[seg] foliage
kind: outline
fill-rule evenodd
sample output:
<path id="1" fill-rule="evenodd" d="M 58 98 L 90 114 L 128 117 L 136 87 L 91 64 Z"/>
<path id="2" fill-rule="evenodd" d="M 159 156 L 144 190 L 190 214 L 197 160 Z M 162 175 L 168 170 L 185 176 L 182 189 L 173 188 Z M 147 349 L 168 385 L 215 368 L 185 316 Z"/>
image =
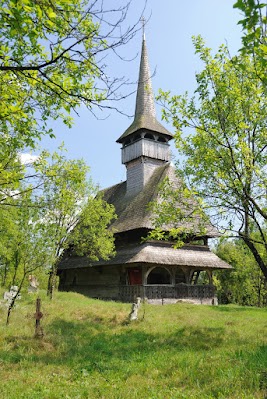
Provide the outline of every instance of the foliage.
<path id="1" fill-rule="evenodd" d="M 1 97 L 2 103 L 0 119 L 2 132 L 15 142 L 16 149 L 21 145 L 33 146 L 35 137 L 39 138 L 43 134 L 53 134 L 47 126 L 48 118 L 56 119 L 60 118 L 68 125 L 72 123 L 69 117 L 70 109 L 74 110 L 82 103 L 90 109 L 94 106 L 99 106 L 101 101 L 114 99 L 117 85 L 122 84 L 117 79 L 106 76 L 104 62 L 100 60 L 108 51 L 113 52 L 120 46 L 128 42 L 134 34 L 135 26 L 123 30 L 122 24 L 127 14 L 129 3 L 121 7 L 109 5 L 111 9 L 105 8 L 104 2 L 98 1 L 89 2 L 82 0 L 75 0 L 70 3 L 63 0 L 56 0 L 52 2 L 48 0 L 38 3 L 34 0 L 9 0 L 2 3 L 0 9 L 0 29 L 2 40 L 0 48 L 0 67 Z"/>
<path id="2" fill-rule="evenodd" d="M 114 242 L 112 232 L 107 231 L 107 227 L 115 216 L 114 207 L 108 204 L 100 198 L 94 198 L 96 193 L 96 188 L 91 181 L 87 179 L 88 168 L 82 160 L 68 160 L 62 155 L 55 153 L 52 158 L 52 165 L 42 159 L 38 164 L 37 169 L 44 177 L 44 184 L 42 188 L 42 194 L 40 199 L 44 212 L 43 218 L 47 221 L 47 228 L 50 232 L 51 247 L 54 252 L 54 258 L 51 268 L 51 278 L 49 282 L 48 290 L 52 299 L 57 269 L 57 264 L 64 250 L 71 244 L 79 255 L 85 255 L 92 260 L 97 260 L 101 257 L 106 259 L 114 253 Z"/>
<path id="3" fill-rule="evenodd" d="M 256 306 L 263 306 L 267 304 L 267 284 L 261 271 L 257 266 L 256 262 L 248 248 L 247 248 L 241 240 L 228 241 L 222 240 L 216 248 L 216 252 L 219 257 L 233 266 L 234 270 L 226 273 L 225 271 L 218 271 L 216 274 L 215 280 L 217 287 L 218 296 L 220 303 L 235 303 L 239 305 Z"/>
<path id="4" fill-rule="evenodd" d="M 115 211 L 113 206 L 102 199 L 101 195 L 98 195 L 93 198 L 89 198 L 79 218 L 79 220 L 70 238 L 71 251 L 80 256 L 87 256 L 90 260 L 95 261 L 99 260 L 100 258 L 106 260 L 115 254 L 115 252 L 113 232 L 109 229 L 107 227 L 116 217 Z"/>
<path id="5" fill-rule="evenodd" d="M 70 3 L 63 0 L 43 0 L 39 3 L 35 0 L 8 0 L 0 4 L 0 32 L 1 36 L 0 53 L 0 96 L 1 100 L 0 121 L 0 206 L 2 202 L 1 192 L 6 190 L 7 185 L 13 185 L 12 190 L 16 189 L 21 176 L 17 166 L 18 151 L 34 148 L 39 139 L 44 135 L 55 136 L 50 126 L 52 120 L 60 120 L 70 127 L 73 122 L 71 115 L 78 112 L 79 106 L 84 105 L 92 112 L 97 109 L 116 109 L 120 98 L 126 96 L 122 89 L 125 82 L 123 78 L 110 76 L 107 69 L 107 54 L 116 55 L 119 48 L 127 43 L 135 33 L 136 25 L 130 27 L 124 24 L 131 1 L 122 5 L 107 3 L 100 0 L 89 1 L 83 0 L 74 0 Z"/>
<path id="6" fill-rule="evenodd" d="M 158 188 L 158 194 L 157 199 L 149 204 L 149 207 L 153 214 L 153 230 L 148 233 L 147 239 L 164 240 L 175 242 L 174 247 L 177 248 L 181 247 L 186 242 L 194 240 L 199 237 L 205 235 L 208 225 L 208 218 L 204 213 L 202 207 L 201 200 L 195 197 L 193 192 L 188 189 L 183 180 L 177 176 L 179 183 L 179 188 L 175 188 L 169 179 L 165 178 Z"/>
<path id="7" fill-rule="evenodd" d="M 267 53 L 267 43 L 266 38 L 267 20 L 266 16 L 267 8 L 267 3 L 259 0 L 237 0 L 233 7 L 239 9 L 242 13 L 244 18 L 238 22 L 243 28 L 242 44 L 243 44 L 242 52 L 252 55 L 257 64 L 257 75 L 263 82 L 266 85 L 267 82 L 265 73 L 267 65 L 267 61 L 266 57 Z"/>
<path id="8" fill-rule="evenodd" d="M 1 262 L 3 266 L 7 266 L 8 275 L 6 277 L 5 286 L 17 285 L 21 279 L 26 277 L 26 274 L 33 272 L 36 268 L 48 266 L 52 259 L 50 248 L 49 235 L 41 219 L 39 204 L 32 199 L 29 192 L 21 194 L 19 198 L 14 199 L 13 206 L 8 207 L 6 206 L 2 208 L 1 213 L 3 217 L 1 225 L 0 236 L 0 252 Z"/>
<path id="9" fill-rule="evenodd" d="M 126 324 L 131 305 L 90 299 L 74 293 L 56 293 L 56 301 L 50 302 L 43 293 L 41 310 L 44 315 L 41 322 L 45 335 L 42 340 L 33 339 L 34 327 L 35 297 L 24 295 L 15 312 L 15 317 L 7 330 L 0 323 L 1 378 L 0 394 L 3 399 L 27 398 L 36 399 L 52 398 L 111 399 L 147 398 L 160 399 L 165 398 L 178 399 L 209 399 L 213 398 L 228 399 L 263 399 L 266 395 L 267 346 L 266 335 L 266 309 L 259 309 L 234 306 L 198 306 L 187 304 L 181 304 L 158 306 L 145 304 L 145 319 L 134 323 Z M 4 311 L 0 307 L 0 318 Z"/>
<path id="10" fill-rule="evenodd" d="M 226 46 L 221 46 L 217 54 L 213 57 L 209 48 L 205 47 L 201 37 L 196 37 L 194 43 L 196 52 L 204 64 L 204 69 L 196 75 L 197 86 L 196 95 L 190 99 L 188 94 L 171 96 L 170 92 L 161 92 L 160 98 L 164 105 L 163 115 L 166 120 L 171 119 L 176 130 L 175 137 L 177 148 L 184 157 L 180 166 L 183 170 L 185 180 L 189 187 L 195 194 L 204 199 L 205 208 L 211 217 L 214 224 L 229 230 L 241 237 L 252 251 L 254 257 L 266 278 L 267 274 L 266 254 L 267 244 L 264 226 L 267 220 L 266 175 L 267 154 L 266 139 L 267 98 L 265 94 L 265 86 L 258 77 L 255 68 L 255 64 L 248 55 L 243 55 L 230 59 Z M 257 232 L 257 242 L 253 235 Z"/>
<path id="11" fill-rule="evenodd" d="M 112 232 L 106 231 L 111 219 L 115 217 L 114 208 L 99 198 L 94 198 L 97 189 L 87 177 L 88 168 L 82 160 L 67 160 L 65 156 L 55 152 L 50 159 L 49 154 L 44 152 L 32 166 L 34 179 L 38 176 L 39 189 L 32 190 L 32 186 L 23 184 L 22 190 L 3 208 L 2 213 L 4 217 L 0 232 L 0 257 L 2 265 L 2 274 L 3 284 L 18 285 L 21 289 L 27 275 L 38 269 L 50 271 L 49 288 L 49 295 L 52 296 L 56 281 L 57 265 L 63 252 L 73 241 L 75 236 L 75 246 L 79 252 L 86 255 L 91 259 L 96 260 L 100 257 L 107 258 L 114 253 L 114 242 Z M 33 180 L 35 185 L 38 183 Z"/>
<path id="12" fill-rule="evenodd" d="M 0 136 L 0 203 L 1 205 L 5 202 L 8 197 L 12 197 L 12 193 L 19 188 L 21 179 L 24 175 L 22 166 L 17 156 L 17 151 L 14 151 L 10 145 L 10 143 Z"/>
<path id="13" fill-rule="evenodd" d="M 39 191 L 35 191 L 33 195 L 37 198 L 42 209 L 42 217 L 48 228 L 54 244 L 54 255 L 57 259 L 67 244 L 67 238 L 78 222 L 82 210 L 85 206 L 89 197 L 96 193 L 96 189 L 91 180 L 86 177 L 89 169 L 83 160 L 69 160 L 61 153 L 54 153 L 50 159 L 48 154 L 44 153 L 34 165 L 35 170 L 42 176 L 43 183 Z"/>
<path id="14" fill-rule="evenodd" d="M 9 323 L 9 318 L 17 298 L 27 277 L 36 270 L 41 268 L 43 269 L 47 268 L 53 259 L 51 251 L 50 238 L 49 232 L 46 228 L 40 217 L 40 211 L 39 204 L 31 198 L 31 190 L 20 194 L 19 198 L 15 199 L 12 207 L 3 207 L 2 212 L 4 223 L 0 232 L 0 258 L 4 271 L 3 279 L 6 284 L 15 285 L 19 287 L 17 293 L 12 299 L 8 307 L 7 324 Z"/>

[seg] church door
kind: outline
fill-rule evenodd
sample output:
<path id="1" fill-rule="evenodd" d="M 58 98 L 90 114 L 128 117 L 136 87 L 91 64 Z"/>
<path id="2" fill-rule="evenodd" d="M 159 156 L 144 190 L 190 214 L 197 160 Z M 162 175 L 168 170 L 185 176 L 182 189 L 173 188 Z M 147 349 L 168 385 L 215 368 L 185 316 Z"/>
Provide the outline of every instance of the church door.
<path id="1" fill-rule="evenodd" d="M 142 272 L 141 268 L 135 268 L 133 269 L 128 269 L 128 275 L 129 285 L 142 285 Z"/>

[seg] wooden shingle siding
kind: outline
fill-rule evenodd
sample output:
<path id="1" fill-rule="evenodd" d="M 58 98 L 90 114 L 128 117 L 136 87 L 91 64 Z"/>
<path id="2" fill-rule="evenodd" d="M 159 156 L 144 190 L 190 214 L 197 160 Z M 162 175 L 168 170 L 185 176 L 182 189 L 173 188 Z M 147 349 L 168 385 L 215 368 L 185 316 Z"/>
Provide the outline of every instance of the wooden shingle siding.
<path id="1" fill-rule="evenodd" d="M 181 186 L 181 180 L 176 176 L 175 169 L 170 163 L 165 163 L 161 166 L 156 167 L 158 160 L 146 159 L 146 173 L 150 174 L 149 168 L 154 165 L 153 172 L 149 179 L 145 177 L 147 179 L 142 190 L 136 190 L 128 191 L 132 183 L 132 188 L 136 184 L 135 180 L 144 181 L 142 177 L 134 175 L 138 170 L 139 161 L 137 160 L 131 162 L 127 167 L 127 181 L 111 187 L 103 191 L 103 198 L 108 202 L 114 205 L 115 207 L 118 218 L 112 223 L 111 227 L 116 233 L 141 228 L 153 229 L 153 225 L 152 220 L 153 216 L 147 205 L 152 201 L 157 201 L 158 197 L 158 186 L 167 177 L 176 191 Z M 210 223 L 205 224 L 206 234 L 209 237 L 215 237 L 219 235 L 217 229 L 213 227 Z M 199 220 L 196 216 L 195 220 L 191 218 L 187 225 L 189 229 L 193 228 L 197 232 L 199 225 Z M 128 169 L 132 176 L 128 175 Z M 130 184 L 127 191 L 127 184 Z M 169 227 L 173 227 L 171 224 Z"/>
<path id="2" fill-rule="evenodd" d="M 126 196 L 133 195 L 143 190 L 147 182 L 149 181 L 155 170 L 157 168 L 162 165 L 162 161 L 155 159 L 147 158 L 143 158 L 132 162 L 127 165 L 127 189 Z"/>
<path id="3" fill-rule="evenodd" d="M 129 162 L 142 156 L 161 160 L 167 162 L 170 160 L 170 148 L 168 143 L 164 143 L 152 140 L 144 139 L 140 139 L 135 142 L 130 144 L 122 149 L 122 163 L 125 164 Z"/>

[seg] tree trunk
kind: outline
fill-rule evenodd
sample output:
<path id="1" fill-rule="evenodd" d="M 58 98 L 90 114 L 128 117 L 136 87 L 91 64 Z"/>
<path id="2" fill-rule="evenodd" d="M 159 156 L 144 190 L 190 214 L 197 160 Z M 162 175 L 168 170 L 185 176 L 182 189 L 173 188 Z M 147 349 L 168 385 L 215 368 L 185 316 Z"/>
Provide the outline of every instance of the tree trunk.
<path id="1" fill-rule="evenodd" d="M 9 325 L 10 317 L 12 310 L 13 309 L 17 298 L 21 291 L 22 286 L 24 282 L 26 275 L 25 273 L 18 288 L 18 290 L 16 294 L 12 299 L 9 305 L 7 313 L 6 325 Z"/>
<path id="2" fill-rule="evenodd" d="M 267 266 L 261 256 L 257 250 L 257 249 L 251 240 L 246 236 L 241 233 L 240 234 L 245 243 L 251 251 L 254 257 L 264 276 L 266 281 L 267 281 Z"/>
<path id="3" fill-rule="evenodd" d="M 9 305 L 7 314 L 6 325 L 9 325 L 10 318 L 11 312 L 15 304 L 16 299 L 18 295 L 17 293 L 11 300 L 10 304 Z"/>
<path id="4" fill-rule="evenodd" d="M 52 269 L 49 273 L 49 275 L 47 287 L 47 296 L 50 296 L 51 290 L 51 285 L 52 273 Z"/>
<path id="5" fill-rule="evenodd" d="M 250 230 L 251 223 L 249 215 L 249 203 L 248 205 L 247 200 L 246 198 L 244 205 L 244 233 L 240 231 L 239 234 L 252 253 L 254 257 L 254 258 L 261 270 L 264 276 L 266 281 L 267 281 L 267 266 L 264 261 L 262 257 L 258 251 L 250 236 Z M 250 194 L 250 184 L 246 190 L 246 192 Z"/>
<path id="6" fill-rule="evenodd" d="M 11 284 L 12 287 L 13 285 L 14 287 L 15 283 L 16 280 L 18 267 L 16 265 L 14 271 L 14 272 Z"/>
<path id="7" fill-rule="evenodd" d="M 14 272 L 12 281 L 11 286 L 15 285 L 15 281 L 16 281 L 17 274 L 19 263 L 18 249 L 15 254 Z"/>
<path id="8" fill-rule="evenodd" d="M 56 278 L 57 270 L 56 266 L 52 266 L 49 276 L 48 283 L 47 291 L 47 295 L 50 299 L 51 301 L 53 298 L 54 291 L 56 284 Z"/>

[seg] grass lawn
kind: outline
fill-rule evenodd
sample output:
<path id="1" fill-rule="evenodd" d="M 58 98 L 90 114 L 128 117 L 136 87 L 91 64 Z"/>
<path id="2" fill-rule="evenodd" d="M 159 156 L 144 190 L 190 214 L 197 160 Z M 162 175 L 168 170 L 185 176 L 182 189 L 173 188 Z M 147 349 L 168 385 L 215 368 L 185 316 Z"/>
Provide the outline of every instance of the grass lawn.
<path id="1" fill-rule="evenodd" d="M 0 310 L 0 399 L 169 399 L 202 399 L 215 398 L 248 399 L 267 398 L 267 309 L 261 309 L 232 306 L 220 306 L 216 307 L 181 304 L 159 306 L 144 304 L 140 310 L 140 320 L 128 325 L 127 320 L 131 305 L 90 299 L 76 293 L 57 293 L 52 303 L 42 293 L 42 325 L 45 334 L 42 340 L 33 338 L 34 330 L 35 296 L 24 295 L 11 316 L 10 326 L 5 327 L 6 308 L 2 306 Z"/>

